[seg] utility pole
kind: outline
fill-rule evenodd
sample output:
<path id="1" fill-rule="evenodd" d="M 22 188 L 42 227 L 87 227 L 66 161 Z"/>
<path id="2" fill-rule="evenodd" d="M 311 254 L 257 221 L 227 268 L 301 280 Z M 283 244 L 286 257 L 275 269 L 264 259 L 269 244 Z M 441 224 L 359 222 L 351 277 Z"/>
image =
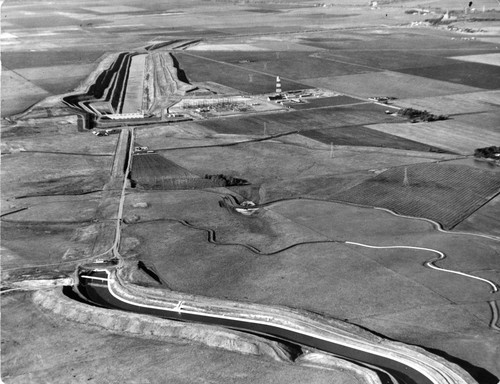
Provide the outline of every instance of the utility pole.
<path id="1" fill-rule="evenodd" d="M 331 158 L 335 157 L 333 155 L 333 142 L 331 142 L 330 149 L 330 158 Z"/>

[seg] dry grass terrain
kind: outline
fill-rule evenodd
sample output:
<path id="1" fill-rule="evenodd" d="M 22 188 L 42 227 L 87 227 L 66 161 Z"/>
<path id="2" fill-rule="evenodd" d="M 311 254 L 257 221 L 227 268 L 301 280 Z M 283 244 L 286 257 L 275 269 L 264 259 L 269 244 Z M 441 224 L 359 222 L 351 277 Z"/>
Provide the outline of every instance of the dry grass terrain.
<path id="1" fill-rule="evenodd" d="M 492 310 L 500 295 L 476 276 L 500 284 L 498 267 L 499 243 L 487 234 L 498 236 L 498 167 L 472 161 L 474 148 L 499 144 L 499 83 L 495 61 L 500 30 L 485 18 L 498 19 L 498 2 L 491 0 L 475 1 L 476 13 L 450 25 L 485 30 L 468 34 L 442 26 L 410 25 L 461 7 L 451 0 L 432 0 L 424 5 L 432 13 L 417 16 L 405 11 L 423 7 L 419 1 L 379 1 L 378 9 L 370 9 L 366 1 L 329 0 L 326 7 L 315 6 L 316 1 L 267 1 L 230 2 L 197 0 L 141 3 L 131 0 L 117 4 L 54 1 L 37 3 L 14 0 L 2 4 L 2 118 L 22 111 L 34 102 L 76 88 L 94 68 L 106 69 L 118 52 L 144 52 L 143 47 L 186 39 L 198 41 L 187 49 L 172 51 L 191 84 L 224 95 L 243 95 L 259 106 L 242 115 L 136 127 L 134 146 L 146 146 L 157 153 L 133 156 L 132 180 L 138 174 L 147 179 L 223 174 L 250 181 L 246 186 L 189 190 L 146 190 L 131 182 L 126 191 L 120 249 L 122 256 L 152 265 L 172 289 L 208 296 L 302 308 L 351 322 L 399 341 L 419 345 L 461 365 L 481 384 L 497 384 L 500 376 L 499 335 Z M 112 247 L 122 180 L 111 179 L 113 162 L 120 157 L 117 135 L 98 136 L 78 131 L 73 110 L 52 98 L 53 108 L 42 108 L 14 123 L 2 120 L 2 289 L 15 281 L 70 276 L 81 259 L 100 258 Z M 5 383 L 141 381 L 248 383 L 329 382 L 356 383 L 348 374 L 284 364 L 192 344 L 123 335 L 70 322 L 36 309 L 27 292 L 2 293 L 2 379 Z M 284 90 L 322 88 L 329 97 L 264 110 L 268 94 L 273 94 L 278 74 Z M 451 116 L 447 121 L 413 124 L 388 112 L 397 107 L 411 107 Z M 436 254 L 412 249 L 369 249 L 345 241 L 381 246 L 417 246 L 443 251 L 447 258 L 434 262 L 437 267 L 464 272 L 468 277 L 424 267 Z M 402 213 L 431 218 L 454 230 L 450 233 L 439 232 L 428 221 L 397 217 L 385 211 L 338 203 L 333 200 L 388 207 Z M 219 204 L 229 193 L 240 203 L 247 198 L 263 206 L 247 217 Z M 378 95 L 398 98 L 383 106 L 367 99 Z M 409 187 L 402 187 L 405 167 L 408 171 Z M 140 67 L 137 71 L 135 91 L 140 91 Z"/>
<path id="2" fill-rule="evenodd" d="M 147 201 L 149 208 L 130 209 L 129 213 L 142 219 L 126 228 L 125 235 L 136 246 L 128 255 L 139 255 L 156 266 L 171 288 L 203 295 L 265 303 L 284 304 L 327 314 L 336 318 L 346 319 L 399 340 L 420 344 L 419 340 L 424 340 L 427 347 L 443 351 L 480 367 L 484 367 L 483 355 L 491 356 L 498 335 L 488 327 L 491 316 L 486 302 L 494 297 L 484 283 L 422 267 L 423 262 L 434 257 L 431 253 L 409 250 L 372 250 L 350 245 L 327 242 L 298 246 L 273 255 L 260 255 L 236 244 L 241 243 L 261 247 L 275 237 L 274 243 L 285 235 L 275 225 L 286 222 L 289 241 L 303 242 L 306 238 L 313 241 L 348 240 L 375 245 L 407 245 L 436 248 L 445 252 L 448 257 L 438 264 L 444 267 L 467 272 L 487 278 L 498 279 L 498 272 L 487 272 L 495 269 L 498 246 L 494 241 L 437 233 L 430 224 L 423 221 L 404 219 L 376 210 L 315 201 L 297 200 L 275 204 L 265 208 L 265 214 L 247 218 L 240 216 L 236 225 L 234 215 L 217 206 L 217 196 L 203 198 L 203 192 L 190 193 L 191 199 L 177 193 L 149 194 L 130 196 L 130 205 Z M 206 232 L 189 228 L 177 222 L 159 219 L 163 214 L 165 218 L 182 218 L 200 227 L 208 226 L 215 231 L 218 244 L 208 244 Z M 193 207 L 195 211 L 204 212 L 205 222 L 200 222 L 187 207 Z M 455 348 L 460 341 L 469 345 L 465 350 Z M 276 218 L 271 227 L 266 227 L 270 217 Z M 489 359 L 488 367 L 492 370 L 496 363 Z M 276 244 L 262 250 L 275 250 Z M 479 367 L 475 373 L 485 374 Z M 246 220 L 248 227 L 240 227 Z"/>
<path id="3" fill-rule="evenodd" d="M 316 383 L 331 383 L 332 371 L 298 366 L 273 361 L 265 357 L 243 355 L 180 340 L 173 340 L 169 342 L 155 337 L 144 338 L 134 337 L 126 334 L 110 333 L 105 329 L 87 326 L 63 320 L 52 314 L 42 312 L 32 302 L 29 293 L 14 293 L 2 298 L 2 379 L 8 383 L 29 382 L 46 382 L 57 383 L 82 382 L 155 382 L 160 377 L 164 380 L 172 382 L 185 382 L 187 375 L 221 383 L 249 383 L 262 382 L 285 383 L 312 380 Z M 356 384 L 361 382 L 354 376 L 341 372 L 333 374 L 345 384 Z M 71 343 L 67 340 L 78 340 L 78 343 Z"/>

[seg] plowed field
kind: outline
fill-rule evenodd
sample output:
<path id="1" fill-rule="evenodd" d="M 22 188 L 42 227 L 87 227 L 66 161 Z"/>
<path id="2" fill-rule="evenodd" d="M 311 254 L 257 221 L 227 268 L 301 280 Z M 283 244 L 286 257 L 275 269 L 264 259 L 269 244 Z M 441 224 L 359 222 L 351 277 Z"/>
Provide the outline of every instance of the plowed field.
<path id="1" fill-rule="evenodd" d="M 423 217 L 437 221 L 446 229 L 452 228 L 461 222 L 500 191 L 500 179 L 496 173 L 464 166 L 431 164 L 418 164 L 407 167 L 408 186 L 404 186 L 404 179 L 405 167 L 399 167 L 393 168 L 348 190 L 335 194 L 334 199 L 363 205 L 387 208 L 401 214 L 416 217 Z"/>
<path id="2" fill-rule="evenodd" d="M 132 179 L 139 181 L 146 181 L 158 178 L 198 177 L 187 170 L 179 166 L 173 162 L 157 154 L 142 154 L 133 156 L 132 175 Z"/>

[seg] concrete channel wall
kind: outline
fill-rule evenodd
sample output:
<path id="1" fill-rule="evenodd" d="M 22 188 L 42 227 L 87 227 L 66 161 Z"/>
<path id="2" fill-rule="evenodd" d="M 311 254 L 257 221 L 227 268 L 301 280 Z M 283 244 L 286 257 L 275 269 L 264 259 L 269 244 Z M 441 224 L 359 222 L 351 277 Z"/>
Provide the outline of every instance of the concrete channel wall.
<path id="1" fill-rule="evenodd" d="M 124 52 L 119 54 L 109 68 L 101 72 L 87 90 L 86 93 L 67 96 L 62 99 L 68 105 L 88 113 L 99 115 L 98 109 L 107 109 L 111 110 L 115 113 L 120 113 L 122 108 L 123 102 L 128 80 L 129 69 L 132 59 L 136 54 L 134 53 Z M 99 106 L 99 108 L 93 108 L 92 104 Z"/>
<path id="2" fill-rule="evenodd" d="M 80 277 L 75 287 L 83 298 L 103 306 L 172 319 L 215 325 L 222 325 L 229 328 L 265 334 L 296 344 L 321 350 L 371 368 L 386 382 L 412 384 L 478 384 L 469 374 L 456 365 L 421 348 L 380 338 L 353 325 L 307 312 L 283 307 L 237 302 L 186 294 L 160 289 L 154 289 L 127 283 L 125 273 L 123 267 L 107 267 L 90 270 Z"/>
<path id="3" fill-rule="evenodd" d="M 143 95 L 144 75 L 146 56 L 145 54 L 141 54 L 132 57 L 129 69 L 129 73 L 127 85 L 123 102 L 123 105 L 121 113 L 125 114 L 141 112 L 143 108 L 142 104 L 143 102 Z"/>

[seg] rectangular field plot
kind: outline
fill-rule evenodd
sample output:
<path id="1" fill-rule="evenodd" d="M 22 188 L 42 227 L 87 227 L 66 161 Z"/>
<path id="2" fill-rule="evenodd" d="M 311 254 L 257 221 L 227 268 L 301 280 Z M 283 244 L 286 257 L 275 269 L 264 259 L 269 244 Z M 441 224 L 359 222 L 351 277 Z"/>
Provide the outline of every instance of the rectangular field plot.
<path id="1" fill-rule="evenodd" d="M 445 152 L 438 148 L 392 135 L 372 130 L 363 126 L 356 126 L 354 127 L 343 127 L 320 130 L 310 130 L 302 132 L 301 135 L 311 139 L 327 144 L 353 146 L 382 147 L 427 152 Z"/>
<path id="2" fill-rule="evenodd" d="M 406 167 L 398 167 L 390 169 L 348 190 L 336 194 L 334 198 L 342 201 L 370 206 L 386 208 L 400 214 L 415 217 L 423 217 L 439 222 L 446 230 L 455 226 L 484 204 L 500 190 L 500 179 L 497 173 L 461 165 L 425 164 L 417 164 Z M 406 187 L 405 184 L 405 168 L 406 172 Z"/>
<path id="3" fill-rule="evenodd" d="M 43 80 L 55 78 L 74 77 L 85 77 L 98 65 L 91 63 L 75 63 L 77 64 L 58 65 L 39 67 L 30 67 L 17 69 L 16 72 L 29 80 Z"/>
<path id="4" fill-rule="evenodd" d="M 400 69 L 397 71 L 404 73 L 424 77 L 441 81 L 467 85 L 473 87 L 487 89 L 500 89 L 500 79 L 498 66 L 476 63 L 463 62 L 444 66 L 435 65 L 427 67 L 409 68 Z"/>
<path id="5" fill-rule="evenodd" d="M 182 53 L 176 55 L 181 67 L 184 71 L 190 81 L 213 81 L 239 90 L 245 92 L 253 94 L 270 93 L 275 91 L 276 81 L 276 76 L 259 73 L 242 68 L 235 65 L 218 62 L 211 60 Z M 310 87 L 300 83 L 284 79 L 282 79 L 282 88 L 284 91 L 291 90 L 305 89 Z"/>
<path id="6" fill-rule="evenodd" d="M 55 95 L 71 92 L 84 82 L 87 76 L 77 76 L 73 77 L 49 78 L 45 80 L 34 80 L 33 83 L 47 91 Z"/>
<path id="7" fill-rule="evenodd" d="M 8 116 L 12 114 L 20 112 L 35 103 L 46 97 L 50 94 L 45 90 L 28 81 L 14 71 L 2 71 L 1 82 L 2 93 L 1 98 L 1 116 Z"/>
<path id="8" fill-rule="evenodd" d="M 470 62 L 479 63 L 497 66 L 500 66 L 500 53 L 488 53 L 486 54 L 471 55 L 463 56 L 459 56 L 451 57 L 451 59 Z"/>
<path id="9" fill-rule="evenodd" d="M 457 63 L 455 61 L 444 57 L 432 56 L 426 51 L 422 54 L 411 51 L 403 50 L 382 49 L 380 50 L 358 50 L 326 51 L 319 52 L 316 56 L 336 64 L 336 61 L 352 63 L 354 66 L 358 65 L 381 70 L 395 70 L 403 68 L 413 68 L 426 67 L 431 65 L 440 66 Z"/>
<path id="10" fill-rule="evenodd" d="M 405 121 L 404 119 L 386 114 L 385 111 L 388 107 L 370 103 L 361 103 L 359 104 L 317 109 L 315 110 L 303 110 L 295 112 L 279 114 L 270 114 L 261 117 L 269 122 L 279 123 L 285 125 L 290 130 L 297 130 L 301 131 L 323 129 L 335 127 L 349 127 L 369 124 L 376 121 L 380 122 L 393 123 Z"/>
<path id="11" fill-rule="evenodd" d="M 412 124 L 408 123 L 398 124 L 379 124 L 367 126 L 368 128 L 422 143 L 435 146 L 444 150 L 465 155 L 470 155 L 474 153 L 474 149 L 493 145 L 500 142 L 500 131 L 495 132 L 494 129 L 486 128 L 482 129 L 472 124 L 451 120 L 428 123 L 424 123 Z M 494 116 L 489 117 L 494 119 Z"/>
<path id="12" fill-rule="evenodd" d="M 137 183 L 141 188 L 148 189 L 171 190 L 204 188 L 213 186 L 211 180 L 201 178 L 173 162 L 157 154 L 142 154 L 133 156 L 132 171 L 131 175 L 133 182 Z"/>
<path id="13" fill-rule="evenodd" d="M 302 82 L 311 86 L 324 88 L 339 92 L 368 98 L 374 96 L 391 96 L 399 98 L 407 98 L 437 96 L 469 92 L 480 91 L 481 89 L 472 87 L 465 85 L 436 80 L 418 76 L 389 71 L 340 76 L 309 79 L 301 79 Z"/>
<path id="14" fill-rule="evenodd" d="M 195 54 L 215 60 L 233 64 L 241 67 L 293 79 L 298 79 L 346 75 L 376 71 L 376 69 L 366 68 L 345 63 L 326 60 L 320 57 L 316 57 L 309 52 L 291 51 L 252 51 L 232 52 L 228 51 L 203 51 Z M 214 50 L 218 47 L 214 46 Z"/>
<path id="15" fill-rule="evenodd" d="M 76 51 L 70 50 L 72 51 L 57 51 L 17 52 L 6 52 L 2 54 L 2 64 L 10 69 L 46 67 L 59 66 L 67 64 L 74 64 L 93 63 L 106 52 L 104 51 Z"/>
<path id="16" fill-rule="evenodd" d="M 433 113 L 450 115 L 483 112 L 494 111 L 498 111 L 500 107 L 500 91 L 482 91 L 475 92 L 434 97 L 410 98 L 396 101 L 398 106 L 407 107 L 411 107 L 419 109 L 426 109 Z"/>
<path id="17" fill-rule="evenodd" d="M 395 123 L 407 120 L 401 118 L 388 115 L 384 112 L 386 107 L 370 103 L 364 103 L 352 105 L 320 108 L 316 110 L 308 109 L 286 113 L 274 113 L 257 116 L 252 116 L 237 118 L 209 120 L 196 123 L 219 133 L 228 134 L 244 134 L 255 135 L 266 134 L 271 135 L 295 131 L 302 131 L 328 129 L 335 127 L 354 127 L 367 124 L 382 123 Z"/>
<path id="18" fill-rule="evenodd" d="M 409 29 L 400 28 L 396 33 L 389 30 L 373 29 L 366 29 L 343 34 L 340 38 L 336 38 L 335 35 L 328 36 L 327 33 L 300 39 L 301 44 L 338 51 L 347 50 L 355 50 L 376 51 L 388 49 L 394 50 L 409 51 L 429 50 L 432 51 L 437 50 L 458 49 L 456 50 L 467 49 L 492 48 L 491 44 L 474 41 L 451 40 L 449 32 L 444 31 L 440 31 L 436 29 L 428 30 L 407 28 Z"/>
<path id="19" fill-rule="evenodd" d="M 24 29 L 35 28 L 49 28 L 65 26 L 77 26 L 80 24 L 80 20 L 63 16 L 57 16 L 51 13 L 50 17 L 48 16 L 25 17 L 12 19 L 11 22 Z"/>
<path id="20" fill-rule="evenodd" d="M 157 154 L 141 154 L 139 155 L 134 155 L 132 167 L 132 177 L 137 180 L 144 180 L 157 177 L 165 177 L 169 178 L 182 177 L 198 177 L 187 170 L 179 166 L 175 163 Z"/>
<path id="21" fill-rule="evenodd" d="M 271 124 L 267 123 L 263 116 L 248 116 L 248 117 L 224 119 L 214 119 L 196 122 L 197 124 L 221 134 L 257 135 L 261 134 L 264 135 L 264 128 L 267 134 L 272 134 L 281 133 L 286 131 L 286 127 L 280 124 Z"/>

